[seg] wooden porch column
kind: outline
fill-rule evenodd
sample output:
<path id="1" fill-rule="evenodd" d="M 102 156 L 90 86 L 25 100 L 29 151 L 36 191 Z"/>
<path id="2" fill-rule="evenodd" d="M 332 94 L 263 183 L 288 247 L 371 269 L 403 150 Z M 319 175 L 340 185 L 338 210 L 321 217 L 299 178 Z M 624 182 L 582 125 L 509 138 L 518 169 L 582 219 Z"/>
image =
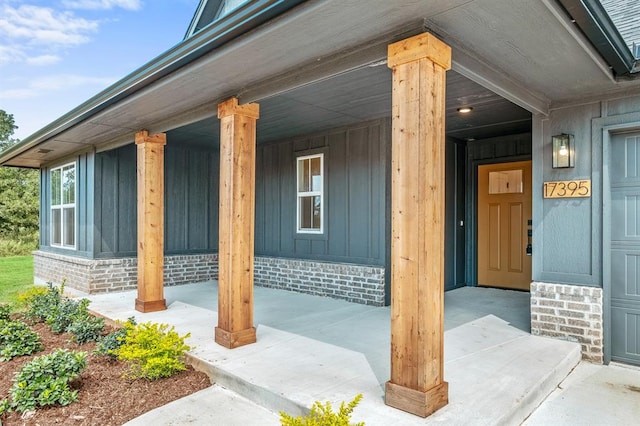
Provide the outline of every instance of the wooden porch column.
<path id="1" fill-rule="evenodd" d="M 152 312 L 166 309 L 166 303 L 163 296 L 164 216 L 164 147 L 166 143 L 166 135 L 162 133 L 149 136 L 148 131 L 144 130 L 135 134 L 135 142 L 137 146 L 137 224 L 138 286 L 138 295 L 135 302 L 135 309 L 141 312 Z"/>
<path id="2" fill-rule="evenodd" d="M 448 403 L 448 384 L 443 380 L 444 334 L 444 285 L 445 123 L 445 73 L 450 67 L 451 48 L 430 34 L 426 33 L 389 45 L 388 50 L 388 65 L 393 71 L 392 104 L 392 166 L 391 315 L 391 379 L 386 384 L 385 404 L 424 417 L 428 416 Z"/>
<path id="3" fill-rule="evenodd" d="M 255 192 L 256 122 L 259 117 L 259 105 L 254 103 L 240 106 L 236 98 L 232 98 L 218 105 L 218 117 L 221 121 L 220 150 L 219 236 L 218 325 L 215 329 L 215 342 L 228 348 L 233 348 L 256 342 L 256 332 L 253 321 L 254 234 Z"/>

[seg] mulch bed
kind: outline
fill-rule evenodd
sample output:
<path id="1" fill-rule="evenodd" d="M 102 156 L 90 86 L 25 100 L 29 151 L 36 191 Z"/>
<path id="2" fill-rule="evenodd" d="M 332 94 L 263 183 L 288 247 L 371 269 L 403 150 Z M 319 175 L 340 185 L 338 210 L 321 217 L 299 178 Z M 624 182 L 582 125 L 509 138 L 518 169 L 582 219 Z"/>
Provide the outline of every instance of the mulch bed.
<path id="1" fill-rule="evenodd" d="M 30 356 L 17 357 L 9 361 L 0 362 L 0 400 L 8 397 L 14 374 L 27 362 L 37 356 L 47 354 L 58 348 L 84 351 L 88 353 L 86 368 L 78 379 L 71 383 L 71 387 L 79 390 L 78 401 L 66 406 L 55 406 L 38 409 L 25 415 L 19 412 L 6 413 L 0 417 L 0 426 L 20 425 L 99 425 L 103 426 L 120 425 L 146 412 L 175 400 L 211 386 L 211 381 L 205 373 L 196 371 L 189 366 L 187 370 L 169 378 L 152 381 L 144 379 L 128 380 L 121 377 L 126 371 L 126 364 L 106 357 L 92 354 L 96 343 L 80 345 L 72 342 L 70 334 L 53 334 L 45 324 L 37 324 L 32 327 L 41 337 L 45 350 Z"/>

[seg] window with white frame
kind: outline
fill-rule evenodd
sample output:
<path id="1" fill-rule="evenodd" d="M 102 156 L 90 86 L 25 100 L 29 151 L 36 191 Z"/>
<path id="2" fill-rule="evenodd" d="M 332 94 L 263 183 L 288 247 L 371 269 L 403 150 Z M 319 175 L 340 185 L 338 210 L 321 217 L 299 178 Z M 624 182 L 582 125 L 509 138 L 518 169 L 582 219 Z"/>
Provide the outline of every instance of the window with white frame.
<path id="1" fill-rule="evenodd" d="M 75 214 L 76 184 L 75 162 L 55 168 L 50 171 L 51 193 L 51 245 L 71 249 L 75 249 Z"/>
<path id="2" fill-rule="evenodd" d="M 324 177 L 323 168 L 323 154 L 302 156 L 297 158 L 297 233 L 323 233 L 323 181 Z"/>

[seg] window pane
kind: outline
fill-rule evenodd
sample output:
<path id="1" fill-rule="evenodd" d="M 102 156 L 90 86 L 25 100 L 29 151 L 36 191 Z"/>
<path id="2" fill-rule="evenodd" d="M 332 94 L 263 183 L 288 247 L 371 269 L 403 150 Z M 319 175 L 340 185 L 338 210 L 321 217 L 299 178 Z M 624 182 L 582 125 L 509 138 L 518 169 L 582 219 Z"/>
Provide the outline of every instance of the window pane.
<path id="1" fill-rule="evenodd" d="M 313 216 L 312 221 L 313 225 L 313 229 L 317 229 L 319 230 L 321 226 L 321 197 L 319 196 L 315 196 L 313 201 Z"/>
<path id="2" fill-rule="evenodd" d="M 312 229 L 312 214 L 313 206 L 312 208 L 313 197 L 300 197 L 300 229 Z"/>
<path id="3" fill-rule="evenodd" d="M 310 190 L 309 175 L 309 170 L 310 164 L 309 159 L 298 160 L 298 192 L 307 192 Z"/>
<path id="4" fill-rule="evenodd" d="M 311 189 L 313 191 L 321 191 L 322 189 L 321 160 L 319 156 L 314 158 L 310 159 Z"/>
<path id="5" fill-rule="evenodd" d="M 321 226 L 321 196 L 314 196 L 312 197 L 300 197 L 300 229 L 315 229 L 319 230 Z"/>
<path id="6" fill-rule="evenodd" d="M 75 208 L 64 208 L 64 246 L 75 246 Z"/>
<path id="7" fill-rule="evenodd" d="M 75 203 L 75 166 L 68 166 L 63 169 L 63 183 L 62 187 L 63 195 L 63 204 L 71 204 Z"/>
<path id="8" fill-rule="evenodd" d="M 523 172 L 521 168 L 516 170 L 512 170 L 489 172 L 489 194 L 523 193 Z"/>
<path id="9" fill-rule="evenodd" d="M 51 172 L 51 205 L 61 205 L 61 169 L 56 169 Z"/>
<path id="10" fill-rule="evenodd" d="M 52 241 L 51 242 L 52 245 L 61 245 L 61 210 L 58 208 L 51 210 L 51 237 Z"/>

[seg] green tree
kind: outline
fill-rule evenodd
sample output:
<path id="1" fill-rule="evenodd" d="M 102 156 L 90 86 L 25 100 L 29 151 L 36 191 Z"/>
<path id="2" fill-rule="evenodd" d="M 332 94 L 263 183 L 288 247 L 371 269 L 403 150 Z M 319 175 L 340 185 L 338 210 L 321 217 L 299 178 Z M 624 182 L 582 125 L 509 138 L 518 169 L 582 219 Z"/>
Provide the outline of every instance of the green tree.
<path id="1" fill-rule="evenodd" d="M 12 247 L 25 246 L 29 251 L 37 248 L 38 235 L 39 195 L 39 174 L 38 170 L 10 167 L 0 167 L 0 240 L 10 240 L 19 244 Z M 13 115 L 0 109 L 0 157 L 3 152 L 20 141 L 12 138 L 16 127 Z M 12 254 L 25 254 L 23 253 L 8 253 Z"/>

